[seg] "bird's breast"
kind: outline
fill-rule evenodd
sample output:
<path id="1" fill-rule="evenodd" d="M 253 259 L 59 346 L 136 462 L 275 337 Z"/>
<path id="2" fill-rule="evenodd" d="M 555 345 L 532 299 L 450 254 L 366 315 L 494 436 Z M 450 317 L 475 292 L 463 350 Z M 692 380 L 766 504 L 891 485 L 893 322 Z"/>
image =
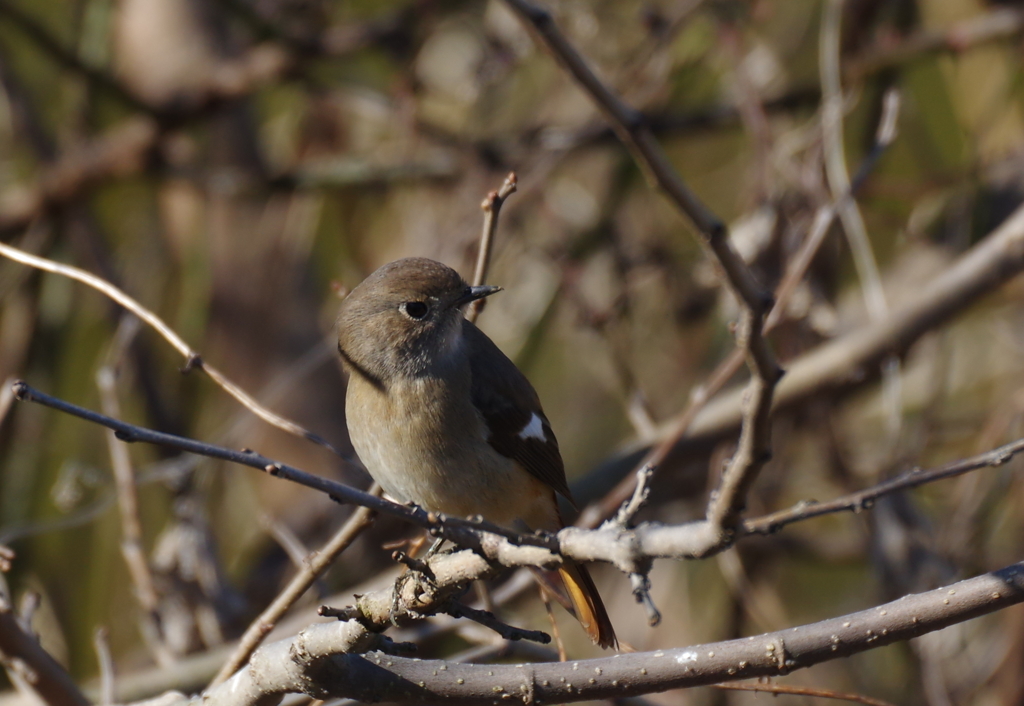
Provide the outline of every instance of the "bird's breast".
<path id="1" fill-rule="evenodd" d="M 346 412 L 351 441 L 367 469 L 388 495 L 401 502 L 413 502 L 426 509 L 461 517 L 478 514 L 497 524 L 512 526 L 521 521 L 533 528 L 556 529 L 559 525 L 553 491 L 511 460 L 495 451 L 487 440 L 489 432 L 482 416 L 472 403 L 467 383 L 464 388 L 428 375 L 406 380 L 381 389 L 352 375 L 347 393 Z"/>

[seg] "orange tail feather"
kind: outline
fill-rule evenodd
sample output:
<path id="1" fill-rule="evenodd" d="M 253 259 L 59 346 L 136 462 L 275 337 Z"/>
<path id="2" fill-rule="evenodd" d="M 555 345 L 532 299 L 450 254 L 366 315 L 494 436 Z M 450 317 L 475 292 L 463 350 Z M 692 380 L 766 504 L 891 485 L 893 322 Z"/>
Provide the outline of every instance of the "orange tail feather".
<path id="1" fill-rule="evenodd" d="M 617 639 L 612 625 L 596 587 L 589 573 L 583 566 L 567 562 L 557 570 L 574 609 L 575 615 L 593 642 L 603 648 L 617 648 Z"/>

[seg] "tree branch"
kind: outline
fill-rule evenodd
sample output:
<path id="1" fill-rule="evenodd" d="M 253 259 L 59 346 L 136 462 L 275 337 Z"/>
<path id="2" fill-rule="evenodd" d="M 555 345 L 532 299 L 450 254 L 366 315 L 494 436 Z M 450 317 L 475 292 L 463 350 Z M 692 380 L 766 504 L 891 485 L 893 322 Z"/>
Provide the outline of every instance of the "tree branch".
<path id="1" fill-rule="evenodd" d="M 216 384 L 262 420 L 289 433 L 317 444 L 331 451 L 343 459 L 343 455 L 324 438 L 267 409 L 235 383 L 230 380 L 218 369 L 204 362 L 199 353 L 191 348 L 174 330 L 155 314 L 109 282 L 79 268 L 36 256 L 4 243 L 0 242 L 0 255 L 20 263 L 83 283 L 105 295 L 135 315 L 155 330 L 186 359 L 184 373 L 192 369 L 199 369 L 206 373 Z"/>
<path id="2" fill-rule="evenodd" d="M 625 697 L 734 680 L 779 675 L 909 639 L 1024 601 L 1024 562 L 1000 570 L 855 613 L 781 631 L 710 644 L 570 662 L 482 665 L 405 658 L 376 652 L 355 655 L 365 637 L 357 623 L 312 625 L 295 638 L 274 643 L 258 650 L 254 666 L 200 697 L 205 706 L 246 706 L 294 690 L 318 698 L 351 698 L 365 702 L 444 703 L 453 706 L 489 705 L 513 699 L 527 703 L 562 703 Z"/>
<path id="3" fill-rule="evenodd" d="M 499 212 L 504 202 L 517 189 L 517 177 L 515 172 L 510 172 L 500 188 L 489 193 L 482 202 L 481 207 L 484 213 L 483 227 L 479 244 L 476 265 L 472 285 L 477 286 L 485 284 L 491 258 L 492 245 L 497 229 Z M 486 303 L 486 299 L 478 299 L 470 304 L 466 317 L 470 322 L 475 322 Z"/>
<path id="4" fill-rule="evenodd" d="M 725 225 L 692 192 L 678 173 L 639 112 L 628 106 L 597 77 L 583 58 L 556 26 L 549 12 L 523 0 L 506 0 L 507 4 L 531 27 L 549 51 L 607 116 L 620 140 L 626 145 L 649 180 L 668 195 L 682 214 L 689 218 L 720 265 L 728 286 L 740 305 L 741 311 L 737 333 L 738 345 L 744 350 L 751 375 L 743 406 L 743 420 L 738 448 L 724 471 L 720 484 L 708 503 L 705 542 L 709 552 L 719 550 L 729 544 L 745 507 L 747 491 L 771 455 L 770 432 L 770 415 L 775 387 L 783 375 L 763 335 L 763 320 L 772 298 L 764 291 L 731 243 Z"/>
<path id="5" fill-rule="evenodd" d="M 246 662 L 282 617 L 342 552 L 350 546 L 361 533 L 373 523 L 376 514 L 368 508 L 359 507 L 332 538 L 318 551 L 313 552 L 307 557 L 298 573 L 272 602 L 249 626 L 240 639 L 233 653 L 210 683 L 212 687 L 224 682 Z M 367 493 L 379 498 L 381 490 L 375 483 Z"/>
<path id="6" fill-rule="evenodd" d="M 959 460 L 928 470 L 914 468 L 890 480 L 827 502 L 806 501 L 799 503 L 788 509 L 747 520 L 743 524 L 744 534 L 771 534 L 791 523 L 845 511 L 857 512 L 871 508 L 879 498 L 940 480 L 955 477 L 978 469 L 1001 467 L 1024 450 L 1024 440 L 1018 440 L 988 452 L 966 459 Z"/>
<path id="7" fill-rule="evenodd" d="M 20 624 L 5 596 L 0 596 L 0 661 L 5 663 L 16 662 L 26 682 L 48 706 L 90 706 L 90 702 L 81 692 L 65 669 L 48 653 L 43 649 L 36 637 L 26 632 Z"/>
<path id="8" fill-rule="evenodd" d="M 555 534 L 523 534 L 485 522 L 479 518 L 450 518 L 412 506 L 401 505 L 342 484 L 275 461 L 249 450 L 237 451 L 147 429 L 116 420 L 39 392 L 20 381 L 14 384 L 15 398 L 42 404 L 115 430 L 122 441 L 144 441 L 249 466 L 324 493 L 339 502 L 360 505 L 426 529 L 469 550 L 455 554 L 476 556 L 480 563 L 460 565 L 458 569 L 445 569 L 465 582 L 490 576 L 500 567 L 534 566 L 553 569 L 565 557 L 580 561 L 602 561 L 612 564 L 624 573 L 645 575 L 653 558 L 679 559 L 705 557 L 727 548 L 745 534 L 770 532 L 788 523 L 863 506 L 884 495 L 981 468 L 999 465 L 1024 449 L 1022 440 L 977 457 L 929 471 L 912 472 L 880 485 L 820 506 L 826 510 L 820 511 L 807 504 L 753 521 L 748 531 L 746 524 L 739 524 L 723 542 L 719 526 L 710 519 L 670 526 L 650 521 L 629 529 L 611 520 L 595 531 L 569 526 Z M 366 596 L 360 599 L 362 614 L 377 623 L 389 622 L 395 593 L 389 590 L 371 594 L 375 607 L 368 612 L 364 607 L 372 600 Z M 432 606 L 434 599 L 424 603 L 413 590 L 407 605 Z M 454 555 L 441 555 L 430 558 L 431 571 L 437 572 L 434 562 Z"/>

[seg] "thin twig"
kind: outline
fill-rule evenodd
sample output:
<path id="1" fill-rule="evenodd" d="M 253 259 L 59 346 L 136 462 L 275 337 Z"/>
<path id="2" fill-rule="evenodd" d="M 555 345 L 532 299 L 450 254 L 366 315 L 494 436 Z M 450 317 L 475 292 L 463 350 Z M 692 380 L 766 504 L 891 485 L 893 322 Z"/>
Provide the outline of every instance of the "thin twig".
<path id="1" fill-rule="evenodd" d="M 635 475 L 635 487 L 631 498 L 622 505 L 611 522 L 625 529 L 629 527 L 637 514 L 647 502 L 650 492 L 649 484 L 654 472 L 654 467 L 644 464 Z"/>
<path id="2" fill-rule="evenodd" d="M 537 587 L 548 618 L 551 629 L 551 635 L 556 647 L 559 661 L 564 662 L 567 660 L 567 653 L 564 642 L 561 636 L 554 610 L 552 604 L 552 598 L 553 594 L 542 584 L 538 583 Z"/>
<path id="3" fill-rule="evenodd" d="M 449 517 L 439 513 L 428 512 L 414 505 L 401 505 L 333 480 L 312 474 L 286 464 L 277 462 L 249 449 L 237 451 L 171 434 L 151 430 L 100 414 L 38 391 L 22 381 L 13 384 L 16 399 L 40 404 L 115 430 L 120 441 L 149 443 L 244 465 L 324 493 L 337 502 L 366 507 L 377 512 L 398 518 L 469 547 L 480 549 L 480 533 L 496 535 L 507 540 L 516 546 L 538 548 L 547 551 L 557 551 L 557 541 L 552 535 L 543 533 L 523 533 L 489 523 L 478 516 L 470 519 Z"/>
<path id="4" fill-rule="evenodd" d="M 786 272 L 775 291 L 774 305 L 765 317 L 764 334 L 770 333 L 783 321 L 789 301 L 817 253 L 836 217 L 841 203 L 855 197 L 882 156 L 895 139 L 900 106 L 899 92 L 890 89 L 883 101 L 883 111 L 873 143 L 859 166 L 846 192 L 817 210 L 810 229 L 796 254 L 787 265 Z M 737 347 L 715 369 L 693 394 L 687 407 L 668 423 L 659 435 L 661 439 L 644 458 L 640 465 L 659 465 L 680 441 L 704 406 L 732 379 L 744 362 L 743 350 Z M 595 527 L 619 507 L 633 491 L 636 479 L 627 475 L 616 487 L 597 503 L 583 511 L 577 525 L 584 527 Z"/>
<path id="5" fill-rule="evenodd" d="M 318 551 L 312 553 L 307 557 L 298 573 L 275 599 L 248 627 L 236 646 L 234 651 L 210 683 L 210 688 L 226 680 L 245 664 L 264 639 L 285 614 L 319 577 L 355 540 L 374 521 L 375 513 L 368 508 L 359 507 L 328 542 Z M 381 495 L 380 487 L 375 484 L 369 489 L 368 494 L 377 497 Z"/>
<path id="6" fill-rule="evenodd" d="M 473 287 L 485 284 L 491 258 L 491 253 L 494 239 L 497 229 L 499 212 L 506 198 L 517 190 L 517 177 L 515 172 L 510 172 L 499 189 L 491 192 L 486 196 L 481 205 L 484 215 L 483 226 L 479 244 L 475 270 L 472 282 Z M 466 315 L 467 320 L 474 323 L 485 305 L 486 299 L 479 299 L 471 303 Z"/>
<path id="7" fill-rule="evenodd" d="M 0 241 L 0 254 L 17 262 L 78 281 L 100 292 L 116 302 L 153 328 L 186 359 L 185 370 L 200 369 L 230 395 L 264 421 L 287 432 L 308 440 L 332 451 L 340 457 L 345 457 L 325 439 L 293 422 L 278 415 L 265 408 L 217 369 L 203 361 L 199 353 L 193 349 L 159 317 L 118 288 L 101 278 L 76 267 L 33 255 Z"/>
<path id="8" fill-rule="evenodd" d="M 295 567 L 302 568 L 305 558 L 311 553 L 294 532 L 283 523 L 276 520 L 268 514 L 264 514 L 259 521 L 261 526 L 277 543 L 283 550 Z"/>
<path id="9" fill-rule="evenodd" d="M 480 574 L 461 573 L 464 580 L 490 575 L 495 566 L 556 566 L 560 555 L 580 561 L 606 561 L 628 574 L 645 575 L 653 558 L 695 558 L 722 551 L 744 535 L 770 532 L 785 524 L 834 512 L 869 507 L 880 496 L 985 467 L 1000 465 L 1024 448 L 1024 440 L 934 471 L 913 471 L 893 480 L 830 503 L 818 504 L 806 503 L 774 515 L 739 524 L 723 542 L 720 525 L 710 520 L 674 525 L 647 522 L 632 529 L 611 526 L 589 531 L 571 526 L 556 534 L 523 534 L 485 522 L 481 518 L 459 519 L 427 512 L 415 506 L 400 505 L 350 487 L 271 460 L 250 450 L 236 451 L 146 429 L 112 419 L 34 390 L 21 381 L 14 385 L 17 399 L 32 401 L 114 429 L 122 440 L 153 443 L 246 465 L 325 493 L 337 501 L 360 505 L 425 528 L 466 548 L 480 560 Z M 386 622 L 395 593 L 390 590 L 372 600 L 388 607 L 377 617 Z M 367 604 L 368 596 L 362 597 L 362 604 Z"/>
<path id="10" fill-rule="evenodd" d="M 825 172 L 829 188 L 837 205 L 838 213 L 861 285 L 862 294 L 869 318 L 876 322 L 885 319 L 889 311 L 879 269 L 860 209 L 854 198 L 840 198 L 852 191 L 845 153 L 844 132 L 844 98 L 842 89 L 840 29 L 844 0 L 827 0 L 822 14 L 819 44 L 819 64 L 822 89 L 821 129 Z M 890 444 L 895 443 L 901 426 L 902 416 L 900 361 L 894 355 L 884 360 L 882 365 L 883 385 L 883 397 Z"/>
<path id="11" fill-rule="evenodd" d="M 492 630 L 505 639 L 512 641 L 525 640 L 549 645 L 552 637 L 545 632 L 514 627 L 500 621 L 489 611 L 475 609 L 453 600 L 442 611 L 455 618 L 465 618 L 471 620 Z"/>
<path id="12" fill-rule="evenodd" d="M 722 683 L 713 685 L 716 689 L 770 693 L 774 695 L 783 694 L 807 696 L 852 702 L 862 704 L 866 706 L 894 706 L 889 702 L 858 694 L 840 692 L 812 687 L 777 684 L 773 683 L 739 684 Z"/>
<path id="13" fill-rule="evenodd" d="M 730 285 L 744 304 L 761 311 L 768 304 L 768 298 L 729 241 L 725 225 L 692 192 L 676 171 L 668 157 L 645 123 L 642 114 L 622 102 L 593 72 L 579 53 L 559 30 L 548 11 L 523 0 L 506 0 L 507 4 L 524 19 L 556 59 L 574 78 L 605 114 L 619 138 L 632 152 L 635 159 L 651 181 L 664 191 L 701 234 L 721 264 Z"/>
<path id="14" fill-rule="evenodd" d="M 549 12 L 523 0 L 506 0 L 507 4 L 522 17 L 557 60 L 605 113 L 620 140 L 625 144 L 650 181 L 667 194 L 682 214 L 690 220 L 703 237 L 702 242 L 710 249 L 721 268 L 729 288 L 742 308 L 736 338 L 744 350 L 751 372 L 738 447 L 708 505 L 707 519 L 716 527 L 720 545 L 724 546 L 737 523 L 745 504 L 746 493 L 770 455 L 770 414 L 775 387 L 782 374 L 763 336 L 763 317 L 772 302 L 730 241 L 725 225 L 692 192 L 678 173 L 639 112 L 628 106 L 597 77 L 580 54 L 556 26 Z"/>
<path id="15" fill-rule="evenodd" d="M 844 62 L 844 75 L 849 79 L 855 81 L 888 69 L 918 60 L 939 52 L 949 52 L 958 53 L 986 43 L 1014 37 L 1024 32 L 1024 9 L 1007 6 L 992 6 L 991 10 L 938 30 L 920 30 L 896 43 L 884 41 L 866 49 L 857 56 Z"/>
<path id="16" fill-rule="evenodd" d="M 114 431 L 106 430 L 107 443 L 115 483 L 117 503 L 121 522 L 121 552 L 128 569 L 136 598 L 143 612 L 141 628 L 144 638 L 158 664 L 166 666 L 174 662 L 174 656 L 164 643 L 159 614 L 159 598 L 144 548 L 138 503 L 135 474 L 126 445 L 118 441 Z M 106 363 L 97 373 L 96 380 L 104 413 L 115 418 L 120 417 L 120 407 L 116 391 L 116 380 L 121 359 L 139 327 L 139 319 L 128 313 L 119 326 Z"/>
<path id="17" fill-rule="evenodd" d="M 862 217 L 854 199 L 841 198 L 852 191 L 845 154 L 843 121 L 844 103 L 841 80 L 840 25 L 844 0 L 827 0 L 822 18 L 819 45 L 819 61 L 822 90 L 822 114 L 821 123 L 825 170 L 828 183 L 847 237 L 861 283 L 867 310 L 872 320 L 884 318 L 888 311 L 880 275 Z"/>
<path id="18" fill-rule="evenodd" d="M 772 534 L 788 524 L 820 516 L 846 511 L 860 512 L 871 508 L 879 498 L 936 481 L 953 477 L 984 468 L 996 468 L 1002 466 L 1024 450 L 1024 438 L 970 458 L 958 460 L 942 466 L 926 470 L 915 468 L 887 481 L 827 502 L 805 501 L 784 510 L 748 520 L 743 523 L 743 531 L 748 534 Z"/>
<path id="19" fill-rule="evenodd" d="M 660 624 L 662 617 L 660 612 L 657 608 L 650 593 L 651 585 L 649 577 L 649 573 L 634 572 L 629 575 L 632 593 L 636 602 L 643 606 L 649 627 L 655 627 Z"/>

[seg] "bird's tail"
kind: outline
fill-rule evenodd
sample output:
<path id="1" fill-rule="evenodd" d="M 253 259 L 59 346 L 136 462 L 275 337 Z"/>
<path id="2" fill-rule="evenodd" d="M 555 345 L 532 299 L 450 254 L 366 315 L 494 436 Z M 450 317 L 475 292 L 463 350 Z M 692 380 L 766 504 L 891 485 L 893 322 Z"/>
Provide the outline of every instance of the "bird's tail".
<path id="1" fill-rule="evenodd" d="M 575 615 L 593 642 L 603 648 L 617 647 L 617 638 L 603 603 L 589 572 L 582 566 L 571 562 L 567 562 L 558 568 L 558 573 L 574 609 Z"/>

